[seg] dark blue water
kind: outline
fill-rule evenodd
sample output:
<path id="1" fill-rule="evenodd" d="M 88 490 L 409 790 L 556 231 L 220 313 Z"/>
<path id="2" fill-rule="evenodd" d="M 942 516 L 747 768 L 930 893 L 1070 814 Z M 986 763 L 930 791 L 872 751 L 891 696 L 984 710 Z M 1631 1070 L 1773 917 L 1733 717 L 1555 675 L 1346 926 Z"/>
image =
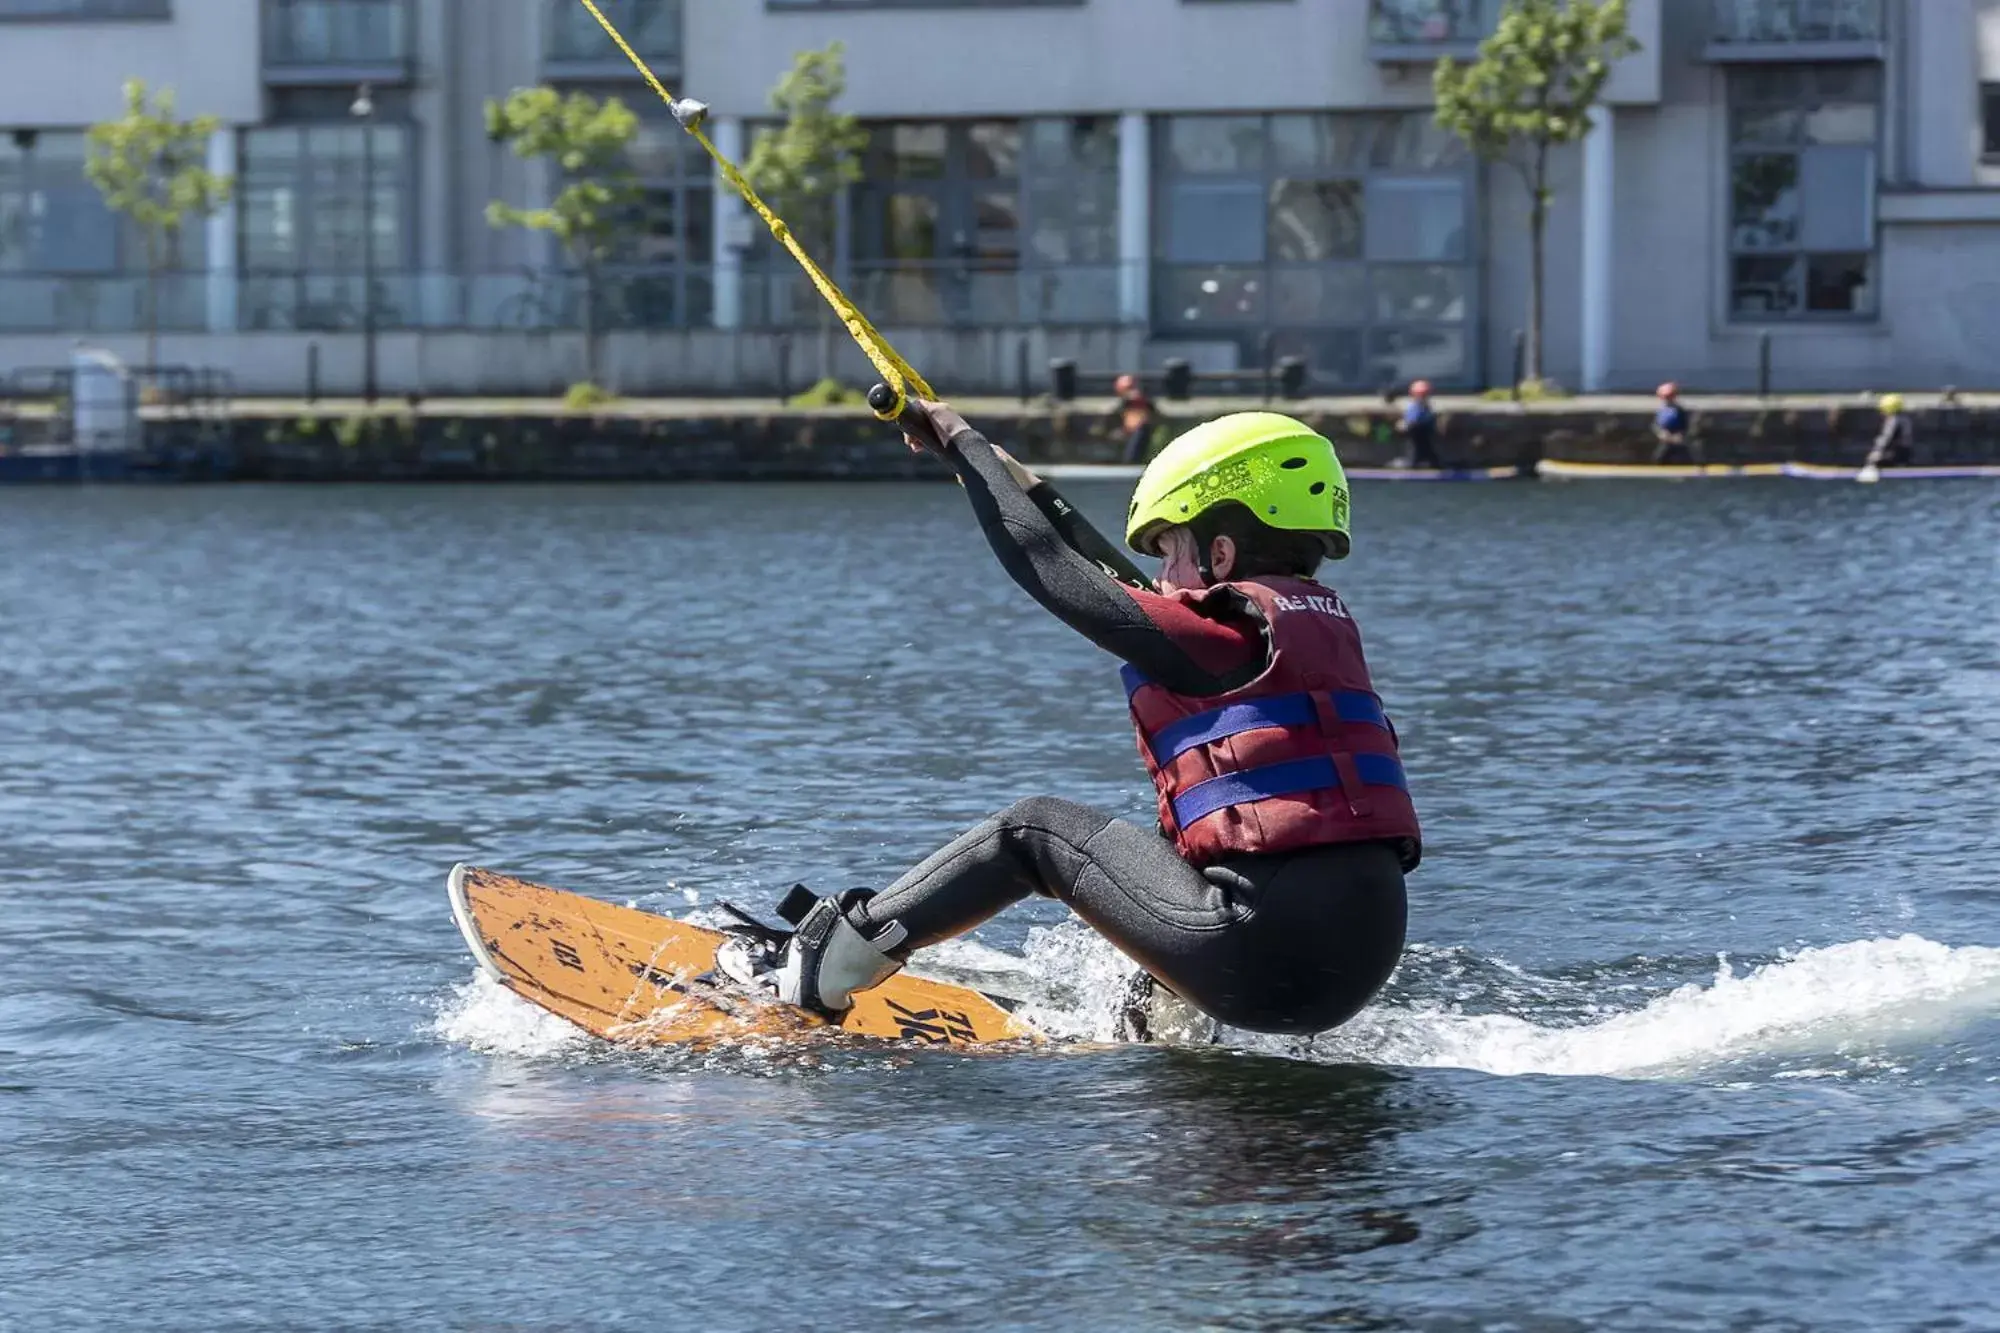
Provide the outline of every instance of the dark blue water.
<path id="1" fill-rule="evenodd" d="M 766 905 L 788 884 L 878 885 L 970 822 L 1022 795 L 1047 791 L 1144 815 L 1150 804 L 1110 662 L 1037 611 L 993 565 L 952 487 L 103 490 L 0 494 L 0 1328 L 773 1328 L 1992 1329 L 2000 1326 L 2000 923 L 2000 490 L 1979 483 L 1836 488 L 1778 481 L 1668 486 L 1362 486 L 1356 558 L 1337 569 L 1400 727 L 1428 837 L 1405 965 L 1377 1007 L 1312 1044 L 1240 1037 L 1208 1051 L 1104 1046 L 1123 964 L 1049 903 L 1025 907 L 926 959 L 929 969 L 1016 991 L 1065 1046 L 1000 1057 L 871 1048 L 687 1057 L 606 1049 L 476 979 L 445 908 L 442 874 L 460 858 L 661 911 L 704 913 L 720 895 Z M 1122 489 L 1066 487 L 1108 521 Z"/>

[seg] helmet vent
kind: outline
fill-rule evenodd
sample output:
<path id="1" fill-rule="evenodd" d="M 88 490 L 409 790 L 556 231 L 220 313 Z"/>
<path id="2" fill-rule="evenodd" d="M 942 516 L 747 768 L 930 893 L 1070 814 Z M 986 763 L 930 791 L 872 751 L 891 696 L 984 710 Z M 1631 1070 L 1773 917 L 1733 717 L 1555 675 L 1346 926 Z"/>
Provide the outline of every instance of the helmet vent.
<path id="1" fill-rule="evenodd" d="M 1316 496 L 1324 493 L 1326 489 L 1326 483 L 1322 481 L 1316 482 L 1310 487 L 1310 493 Z"/>
<path id="2" fill-rule="evenodd" d="M 1281 467 L 1288 470 L 1301 468 L 1308 465 L 1308 459 L 1301 457 L 1296 457 L 1285 460 L 1281 465 Z"/>

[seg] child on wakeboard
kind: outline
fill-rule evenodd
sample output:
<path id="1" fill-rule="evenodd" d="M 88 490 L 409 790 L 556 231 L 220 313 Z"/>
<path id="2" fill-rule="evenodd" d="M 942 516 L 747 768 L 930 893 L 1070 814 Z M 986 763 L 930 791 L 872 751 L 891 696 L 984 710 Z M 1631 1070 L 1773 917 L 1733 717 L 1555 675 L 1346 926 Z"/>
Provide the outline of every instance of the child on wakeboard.
<path id="1" fill-rule="evenodd" d="M 799 889 L 781 910 L 797 928 L 787 937 L 751 930 L 723 955 L 725 969 L 775 988 L 780 999 L 833 1015 L 901 968 L 912 952 L 960 934 L 1034 893 L 1061 901 L 1155 979 L 1215 1020 L 1252 1031 L 1310 1035 L 1347 1021 L 1376 993 L 1400 959 L 1406 920 L 1405 876 L 1420 860 L 1420 833 L 1391 724 L 1372 686 L 1356 624 L 1337 592 L 1312 580 L 1322 560 L 1349 554 L 1349 494 L 1332 443 L 1295 419 L 1264 411 L 1226 415 L 1179 436 L 1146 468 L 1129 506 L 1126 543 L 1163 561 L 1157 591 L 1045 484 L 941 403 L 913 401 L 905 418 L 909 445 L 937 453 L 955 468 L 986 536 L 1007 572 L 1045 608 L 1121 661 L 1141 756 L 1159 794 L 1157 833 L 1057 796 L 1030 796 L 974 827 L 881 891 L 856 890 L 816 900 Z"/>

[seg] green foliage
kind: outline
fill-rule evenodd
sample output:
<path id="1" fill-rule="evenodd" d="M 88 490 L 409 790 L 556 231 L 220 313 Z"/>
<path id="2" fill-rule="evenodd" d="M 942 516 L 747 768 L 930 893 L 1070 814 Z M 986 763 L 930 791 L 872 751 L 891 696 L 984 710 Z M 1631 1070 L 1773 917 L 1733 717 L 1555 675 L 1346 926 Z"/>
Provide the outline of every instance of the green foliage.
<path id="1" fill-rule="evenodd" d="M 133 78 L 123 85 L 127 112 L 120 119 L 95 125 L 89 130 L 86 174 L 110 208 L 132 219 L 149 236 L 169 236 L 192 218 L 206 217 L 227 202 L 233 192 L 233 178 L 206 170 L 208 142 L 222 124 L 216 116 L 202 116 L 186 122 L 175 118 L 176 98 L 169 87 L 150 100 L 145 82 Z"/>
<path id="2" fill-rule="evenodd" d="M 1640 49 L 1628 29 L 1627 0 L 1508 0 L 1494 33 L 1481 44 L 1479 58 L 1463 66 L 1446 57 L 1433 75 L 1438 122 L 1463 140 L 1483 159 L 1521 161 L 1521 154 L 1582 140 L 1590 130 L 1590 115 L 1616 62 Z"/>
<path id="3" fill-rule="evenodd" d="M 170 87 L 150 98 L 145 82 L 132 78 L 124 84 L 125 115 L 90 128 L 85 173 L 110 208 L 132 220 L 144 238 L 147 278 L 148 360 L 157 362 L 157 275 L 183 225 L 212 214 L 232 197 L 234 178 L 207 170 L 208 142 L 222 123 L 213 115 L 183 121 L 176 117 L 176 96 Z"/>
<path id="4" fill-rule="evenodd" d="M 1590 132 L 1591 116 L 1615 63 L 1640 49 L 1628 28 L 1627 0 L 1508 0 L 1493 35 L 1483 41 L 1477 60 L 1463 65 L 1446 58 L 1434 72 L 1437 122 L 1465 142 L 1482 160 L 1506 162 L 1520 172 L 1530 200 L 1532 262 L 1527 379 L 1540 379 L 1541 363 L 1545 224 L 1552 193 L 1549 182 L 1549 157 L 1555 147 L 1581 141 Z"/>
<path id="5" fill-rule="evenodd" d="M 518 158 L 548 160 L 560 174 L 563 186 L 545 208 L 520 208 L 498 200 L 488 203 L 487 218 L 493 227 L 516 226 L 553 235 L 581 270 L 584 288 L 583 311 L 586 380 L 600 380 L 597 343 L 598 270 L 636 214 L 640 190 L 626 152 L 640 125 L 636 116 L 615 97 L 600 101 L 579 91 L 565 95 L 547 86 L 514 91 L 504 102 L 488 100 L 485 110 L 489 139 L 511 145 Z"/>
<path id="6" fill-rule="evenodd" d="M 827 377 L 819 380 L 809 388 L 787 400 L 788 407 L 799 409 L 813 409 L 857 405 L 865 402 L 865 395 L 860 391 L 846 387 L 833 378 Z"/>
<path id="7" fill-rule="evenodd" d="M 626 152 L 639 127 L 637 117 L 614 96 L 601 102 L 579 91 L 564 95 L 548 86 L 515 90 L 504 102 L 489 100 L 485 108 L 488 135 L 493 141 L 509 144 L 520 159 L 548 159 L 565 184 L 545 208 L 521 208 L 496 200 L 487 205 L 488 224 L 497 227 L 515 226 L 551 233 L 580 264 L 589 265 L 605 258 L 622 228 L 628 226 L 640 192 Z"/>
<path id="8" fill-rule="evenodd" d="M 585 381 L 570 385 L 564 396 L 565 409 L 572 411 L 588 411 L 617 400 L 617 395 L 593 382 Z"/>
<path id="9" fill-rule="evenodd" d="M 834 202 L 844 187 L 862 179 L 861 156 L 869 136 L 853 116 L 832 111 L 832 105 L 845 91 L 844 45 L 836 41 L 823 50 L 798 51 L 793 65 L 769 95 L 770 106 L 784 118 L 779 126 L 759 132 L 743 168 L 744 177 L 786 223 L 809 253 L 824 253 L 833 236 Z"/>

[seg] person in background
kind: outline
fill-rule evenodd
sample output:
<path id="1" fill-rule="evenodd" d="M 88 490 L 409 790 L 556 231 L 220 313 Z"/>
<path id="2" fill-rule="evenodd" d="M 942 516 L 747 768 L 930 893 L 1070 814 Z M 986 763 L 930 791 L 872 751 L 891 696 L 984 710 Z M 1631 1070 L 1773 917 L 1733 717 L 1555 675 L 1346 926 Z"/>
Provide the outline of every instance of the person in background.
<path id="1" fill-rule="evenodd" d="M 1700 462 L 1689 438 L 1689 415 L 1678 400 L 1678 385 L 1672 382 L 1661 384 L 1656 392 L 1660 405 L 1655 417 L 1653 431 L 1657 442 L 1653 458 L 1655 464 Z"/>
<path id="2" fill-rule="evenodd" d="M 1123 437 L 1122 460 L 1128 464 L 1146 460 L 1156 419 L 1155 405 L 1134 375 L 1124 373 L 1115 380 L 1114 389 L 1119 401 L 1112 411 Z"/>
<path id="3" fill-rule="evenodd" d="M 1880 398 L 1879 407 L 1882 417 L 1881 429 L 1864 465 L 1864 469 L 1910 466 L 1914 461 L 1914 428 L 1910 417 L 1906 414 L 1904 398 L 1900 393 L 1887 393 Z"/>
<path id="4" fill-rule="evenodd" d="M 1428 381 L 1419 379 L 1411 384 L 1409 392 L 1410 399 L 1397 429 L 1409 439 L 1409 454 L 1402 464 L 1407 467 L 1439 469 L 1443 466 L 1436 452 L 1437 419 L 1431 404 L 1432 387 Z"/>

